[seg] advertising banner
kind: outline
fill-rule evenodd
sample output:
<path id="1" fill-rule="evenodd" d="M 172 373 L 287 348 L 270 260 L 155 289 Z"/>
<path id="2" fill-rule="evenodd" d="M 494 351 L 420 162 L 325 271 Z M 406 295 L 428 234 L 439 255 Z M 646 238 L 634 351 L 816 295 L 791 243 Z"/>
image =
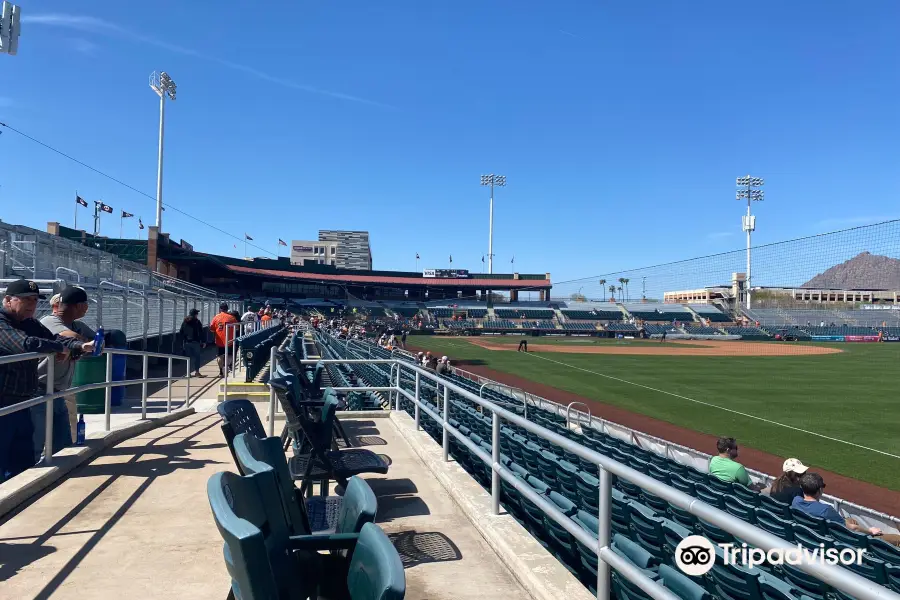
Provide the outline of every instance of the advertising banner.
<path id="1" fill-rule="evenodd" d="M 878 342 L 880 338 L 876 335 L 847 335 L 849 336 L 844 336 L 844 340 L 847 342 Z"/>
<path id="2" fill-rule="evenodd" d="M 883 341 L 888 342 L 900 342 L 900 336 L 886 335 L 883 337 Z"/>
<path id="3" fill-rule="evenodd" d="M 469 271 L 462 269 L 425 269 L 423 272 L 423 278 L 469 278 Z"/>
<path id="4" fill-rule="evenodd" d="M 313 251 L 313 247 L 309 246 L 294 245 L 292 249 L 296 252 L 305 253 L 312 253 Z"/>
<path id="5" fill-rule="evenodd" d="M 826 342 L 841 342 L 845 341 L 845 336 L 840 336 L 818 335 L 814 335 L 810 337 L 812 341 Z"/>

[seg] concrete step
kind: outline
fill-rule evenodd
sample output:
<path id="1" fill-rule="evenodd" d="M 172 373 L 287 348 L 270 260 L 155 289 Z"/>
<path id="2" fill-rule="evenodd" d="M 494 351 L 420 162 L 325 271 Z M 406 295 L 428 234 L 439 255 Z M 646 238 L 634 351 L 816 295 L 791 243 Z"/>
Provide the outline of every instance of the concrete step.
<path id="1" fill-rule="evenodd" d="M 236 392 L 268 392 L 268 384 L 260 383 L 253 382 L 249 383 L 241 382 L 233 382 L 229 381 L 227 385 L 228 385 L 229 394 Z M 224 382 L 219 384 L 218 391 L 220 393 L 224 392 L 225 386 Z"/>
<path id="2" fill-rule="evenodd" d="M 245 398 L 254 402 L 268 402 L 270 398 L 270 393 L 267 391 L 264 392 L 260 391 L 253 391 L 249 392 L 243 391 L 235 391 L 229 385 L 228 394 L 228 399 Z M 217 395 L 220 402 L 225 399 L 224 391 L 220 391 Z"/>

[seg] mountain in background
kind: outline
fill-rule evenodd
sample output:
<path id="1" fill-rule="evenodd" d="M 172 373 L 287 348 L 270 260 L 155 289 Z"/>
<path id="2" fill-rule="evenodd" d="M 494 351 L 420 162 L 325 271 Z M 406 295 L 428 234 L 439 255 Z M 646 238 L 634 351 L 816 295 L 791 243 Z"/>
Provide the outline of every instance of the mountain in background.
<path id="1" fill-rule="evenodd" d="M 896 259 L 878 255 L 874 255 L 866 251 L 840 264 L 836 265 L 817 275 L 803 285 L 804 288 L 833 289 L 885 289 L 896 290 L 900 289 L 900 259 Z"/>

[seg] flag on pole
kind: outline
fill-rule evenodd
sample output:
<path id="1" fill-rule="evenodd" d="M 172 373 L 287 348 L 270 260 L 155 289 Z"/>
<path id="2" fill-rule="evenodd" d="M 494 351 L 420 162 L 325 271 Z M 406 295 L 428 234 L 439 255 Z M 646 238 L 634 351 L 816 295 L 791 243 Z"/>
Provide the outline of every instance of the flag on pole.
<path id="1" fill-rule="evenodd" d="M 251 241 L 253 241 L 254 238 L 245 233 L 245 239 Z"/>
<path id="2" fill-rule="evenodd" d="M 111 214 L 113 213 L 113 209 L 111 206 L 107 205 L 101 201 L 97 201 L 99 202 L 99 207 L 100 211 L 105 212 Z"/>
<path id="3" fill-rule="evenodd" d="M 453 261 L 452 256 L 451 254 L 449 257 L 449 261 L 451 265 Z"/>
<path id="4" fill-rule="evenodd" d="M 81 197 L 77 195 L 76 196 L 76 203 L 84 207 L 88 207 L 88 202 Z"/>
<path id="5" fill-rule="evenodd" d="M 283 246 L 287 247 L 288 246 L 286 242 L 279 238 L 278 241 L 279 246 Z"/>
<path id="6" fill-rule="evenodd" d="M 144 224 L 142 222 L 141 218 L 139 218 L 139 229 L 142 230 L 144 229 Z"/>
<path id="7" fill-rule="evenodd" d="M 513 256 L 511 260 L 511 264 L 514 264 L 515 257 Z"/>
<path id="8" fill-rule="evenodd" d="M 134 216 L 132 213 L 128 213 L 127 211 L 122 210 L 121 218 L 130 218 Z"/>
<path id="9" fill-rule="evenodd" d="M 481 262 L 484 263 L 485 261 L 485 256 L 483 255 L 481 259 Z"/>
<path id="10" fill-rule="evenodd" d="M 416 260 L 419 260 L 420 258 L 420 257 L 419 253 L 416 253 Z"/>

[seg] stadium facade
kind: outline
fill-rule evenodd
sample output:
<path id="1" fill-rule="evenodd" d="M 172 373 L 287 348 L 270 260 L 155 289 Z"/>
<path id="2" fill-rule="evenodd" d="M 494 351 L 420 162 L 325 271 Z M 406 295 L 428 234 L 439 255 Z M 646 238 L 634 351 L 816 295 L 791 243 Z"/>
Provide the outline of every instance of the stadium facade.
<path id="1" fill-rule="evenodd" d="M 369 232 L 363 231 L 319 230 L 319 242 L 335 242 L 339 245 L 336 247 L 335 262 L 331 265 L 341 269 L 360 270 L 371 270 L 373 267 L 372 254 L 369 239 Z"/>

